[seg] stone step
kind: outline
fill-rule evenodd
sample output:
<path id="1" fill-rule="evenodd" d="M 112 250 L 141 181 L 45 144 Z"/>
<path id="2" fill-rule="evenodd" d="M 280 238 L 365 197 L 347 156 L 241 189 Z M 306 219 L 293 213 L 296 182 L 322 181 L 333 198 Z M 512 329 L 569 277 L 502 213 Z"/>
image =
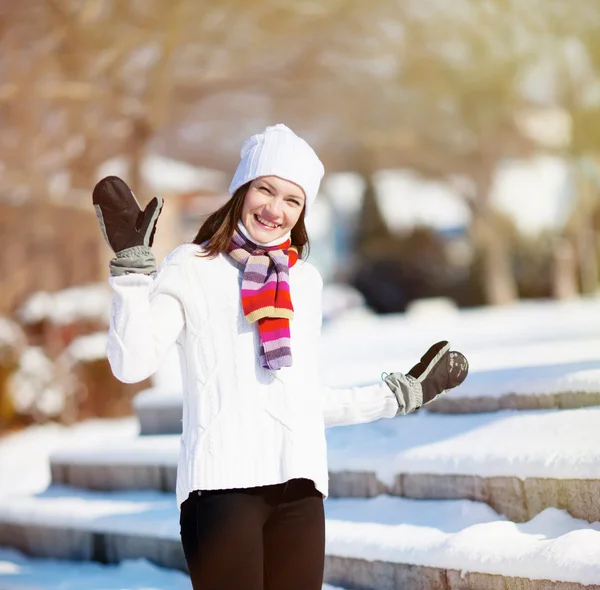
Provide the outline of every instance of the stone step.
<path id="1" fill-rule="evenodd" d="M 600 504 L 595 499 L 600 497 L 600 446 L 597 442 L 597 425 L 600 421 L 600 407 L 565 411 L 519 412 L 448 416 L 424 413 L 361 425 L 329 429 L 327 433 L 330 471 L 330 496 L 335 497 L 371 497 L 383 493 L 421 499 L 469 499 L 485 502 L 512 520 L 526 521 L 548 507 L 563 509 L 575 517 L 593 522 L 600 521 Z M 52 483 L 101 490 L 146 489 L 168 491 L 175 490 L 179 435 L 136 437 L 86 449 L 80 448 L 54 453 L 51 458 Z"/>
<path id="2" fill-rule="evenodd" d="M 600 360 L 589 360 L 545 366 L 506 367 L 482 371 L 472 371 L 464 384 L 442 396 L 426 407 L 427 411 L 439 413 L 477 413 L 504 410 L 570 409 L 596 406 L 600 406 Z M 181 434 L 182 397 L 172 390 L 166 392 L 157 387 L 139 393 L 134 402 L 135 410 L 140 423 L 140 433 L 144 435 L 167 434 Z"/>
<path id="3" fill-rule="evenodd" d="M 463 385 L 445 394 L 427 406 L 427 411 L 443 413 L 467 413 L 490 412 L 508 409 L 523 410 L 550 409 L 569 409 L 596 406 L 600 406 L 600 361 L 591 361 L 544 367 L 543 371 L 538 366 L 532 367 L 498 369 L 471 373 Z"/>
<path id="4" fill-rule="evenodd" d="M 342 587 L 381 590 L 401 588 L 407 590 L 427 588 L 432 590 L 517 588 L 531 590 L 600 588 L 600 526 L 574 519 L 561 512 L 550 510 L 526 524 L 516 525 L 498 515 L 485 504 L 463 500 L 426 502 L 381 496 L 373 499 L 350 500 L 330 499 L 326 501 L 327 532 L 325 581 Z M 117 563 L 126 559 L 146 558 L 161 566 L 186 570 L 179 538 L 179 515 L 174 495 L 149 491 L 101 493 L 62 487 L 51 487 L 45 492 L 33 497 L 5 497 L 0 505 L 0 546 L 12 547 L 32 556 Z M 494 543 L 481 543 L 481 539 L 493 539 Z"/>
<path id="5" fill-rule="evenodd" d="M 158 435 L 181 434 L 182 430 L 182 398 L 171 395 L 167 399 L 156 396 L 156 401 L 149 396 L 141 400 L 137 397 L 134 401 L 134 409 L 139 422 L 141 435 Z"/>

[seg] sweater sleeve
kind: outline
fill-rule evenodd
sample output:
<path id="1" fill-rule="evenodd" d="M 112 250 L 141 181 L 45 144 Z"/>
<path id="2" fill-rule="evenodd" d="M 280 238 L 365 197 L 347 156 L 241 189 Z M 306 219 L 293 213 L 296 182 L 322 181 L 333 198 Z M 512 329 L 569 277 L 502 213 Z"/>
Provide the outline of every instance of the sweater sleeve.
<path id="1" fill-rule="evenodd" d="M 112 302 L 107 349 L 107 356 L 115 377 L 124 383 L 133 383 L 141 381 L 152 375 L 158 369 L 168 350 L 175 342 L 185 323 L 185 315 L 176 287 L 178 271 L 177 265 L 170 264 L 165 260 L 155 277 L 141 274 L 130 274 L 110 277 L 109 282 L 114 291 Z"/>
<path id="2" fill-rule="evenodd" d="M 323 387 L 324 405 L 324 418 L 326 427 L 355 424 L 373 421 L 380 418 L 393 418 L 398 412 L 398 403 L 396 397 L 387 385 L 383 382 L 379 384 L 349 388 L 331 388 Z"/>

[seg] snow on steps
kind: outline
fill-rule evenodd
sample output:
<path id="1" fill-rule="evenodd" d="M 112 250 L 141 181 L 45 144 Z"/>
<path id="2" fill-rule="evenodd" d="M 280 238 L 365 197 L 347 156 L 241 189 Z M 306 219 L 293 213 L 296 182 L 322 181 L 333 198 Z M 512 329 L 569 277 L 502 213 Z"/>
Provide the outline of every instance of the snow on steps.
<path id="1" fill-rule="evenodd" d="M 424 413 L 349 427 L 327 429 L 330 476 L 330 496 L 335 497 L 370 497 L 385 493 L 413 498 L 427 499 L 462 498 L 484 502 L 514 521 L 526 521 L 550 506 L 567 510 L 572 516 L 593 522 L 600 521 L 600 447 L 597 434 L 600 421 L 600 407 L 560 411 L 518 412 L 510 411 L 487 414 L 446 416 Z M 82 447 L 53 454 L 51 461 L 52 482 L 86 488 L 111 490 L 132 489 L 174 490 L 179 436 L 134 437 L 87 449 Z"/>
<path id="2" fill-rule="evenodd" d="M 592 359 L 560 363 L 558 358 L 565 358 L 564 354 L 557 358 L 557 364 L 542 366 L 537 364 L 525 366 L 510 366 L 478 371 L 472 369 L 464 384 L 440 397 L 427 407 L 428 411 L 442 413 L 473 413 L 499 411 L 505 409 L 525 410 L 542 409 L 569 409 L 593 406 L 600 406 L 600 358 L 600 338 L 592 342 L 596 348 L 591 347 Z M 166 392 L 158 386 L 139 393 L 134 400 L 134 407 L 140 423 L 141 434 L 181 434 L 182 399 L 180 394 L 172 390 Z M 340 378 L 332 383 L 339 386 L 352 385 L 346 377 Z M 557 344 L 547 350 L 556 352 Z M 578 351 L 577 355 L 580 360 L 584 353 Z"/>
<path id="3" fill-rule="evenodd" d="M 372 499 L 330 499 L 326 501 L 327 535 L 325 580 L 348 588 L 421 590 L 476 589 L 489 590 L 513 588 L 523 590 L 600 588 L 600 524 L 589 524 L 551 508 L 527 523 L 515 524 L 498 515 L 485 504 L 464 500 L 442 501 L 420 501 L 382 496 Z M 174 495 L 149 491 L 101 493 L 52 486 L 39 496 L 4 498 L 0 508 L 0 545 L 11 546 L 33 556 L 97 561 L 111 563 L 143 557 L 165 567 L 186 569 L 179 538 L 178 513 Z"/>
<path id="4" fill-rule="evenodd" d="M 593 406 L 600 406 L 600 361 L 559 364 L 544 368 L 537 366 L 472 372 L 466 382 L 458 388 L 442 396 L 426 407 L 429 411 L 443 413 L 468 413 L 497 411 L 505 409 L 525 410 L 544 409 L 569 409 Z"/>

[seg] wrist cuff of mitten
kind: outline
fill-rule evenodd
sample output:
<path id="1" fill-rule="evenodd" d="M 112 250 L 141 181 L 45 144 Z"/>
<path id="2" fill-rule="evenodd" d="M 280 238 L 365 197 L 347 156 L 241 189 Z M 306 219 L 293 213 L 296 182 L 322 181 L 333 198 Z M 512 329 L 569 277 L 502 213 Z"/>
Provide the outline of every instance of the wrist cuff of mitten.
<path id="1" fill-rule="evenodd" d="M 393 373 L 386 376 L 384 380 L 396 397 L 398 404 L 398 410 L 397 415 L 401 414 L 405 415 L 417 409 L 423 405 L 423 396 L 422 387 L 419 381 L 410 376 L 399 373 Z"/>
<path id="2" fill-rule="evenodd" d="M 147 275 L 156 272 L 156 261 L 153 253 L 150 247 L 142 245 L 138 245 L 121 251 L 116 253 L 116 258 L 112 259 L 109 264 L 111 276 L 119 276 L 131 273 L 145 274 Z"/>

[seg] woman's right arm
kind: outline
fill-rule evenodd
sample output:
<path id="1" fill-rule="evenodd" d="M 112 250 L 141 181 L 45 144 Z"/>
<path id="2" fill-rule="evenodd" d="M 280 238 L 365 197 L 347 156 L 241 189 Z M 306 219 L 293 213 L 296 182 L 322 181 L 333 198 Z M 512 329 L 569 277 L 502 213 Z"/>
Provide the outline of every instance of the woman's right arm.
<path id="1" fill-rule="evenodd" d="M 151 249 L 158 219 L 163 207 L 162 197 L 154 197 L 142 211 L 129 186 L 120 177 L 108 176 L 99 181 L 93 191 L 92 200 L 103 236 L 116 256 L 109 264 L 111 275 L 109 282 L 114 291 L 112 303 L 107 349 L 107 356 L 114 375 L 120 380 L 127 383 L 139 382 L 150 376 L 157 370 L 170 346 L 175 342 L 184 325 L 185 318 L 180 296 L 181 290 L 180 253 L 186 250 L 182 247 L 177 248 L 166 257 L 156 275 L 156 262 Z"/>
<path id="2" fill-rule="evenodd" d="M 152 375 L 158 369 L 168 350 L 174 343 L 184 326 L 185 318 L 181 302 L 172 290 L 163 288 L 170 272 L 159 273 L 160 279 L 144 274 L 134 273 L 110 277 L 109 282 L 114 291 L 112 303 L 108 338 L 107 355 L 113 373 L 121 382 L 132 383 L 141 381 Z"/>

